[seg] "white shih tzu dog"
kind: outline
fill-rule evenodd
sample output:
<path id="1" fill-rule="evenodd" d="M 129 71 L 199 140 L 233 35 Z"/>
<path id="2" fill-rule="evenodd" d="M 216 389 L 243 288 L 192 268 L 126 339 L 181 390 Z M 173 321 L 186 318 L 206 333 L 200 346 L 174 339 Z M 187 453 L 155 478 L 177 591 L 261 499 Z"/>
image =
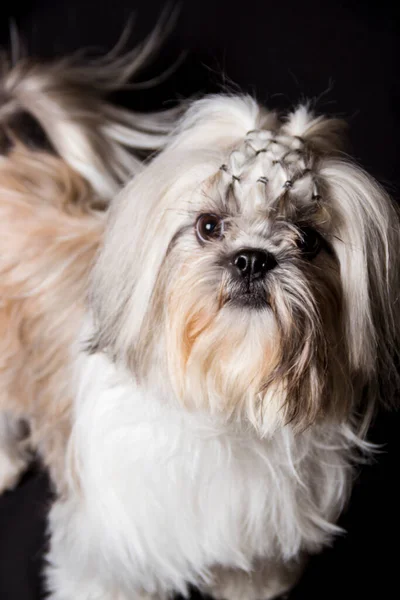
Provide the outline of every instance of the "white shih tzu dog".
<path id="1" fill-rule="evenodd" d="M 26 444 L 32 445 L 50 467 L 58 494 L 49 516 L 50 547 L 47 556 L 46 578 L 51 600 L 164 600 L 192 584 L 222 600 L 267 600 L 289 591 L 299 578 L 308 554 L 318 552 L 339 530 L 335 523 L 349 495 L 354 461 L 369 448 L 363 438 L 377 399 L 389 401 L 397 388 L 398 292 L 398 219 L 390 200 L 377 183 L 340 153 L 341 122 L 312 115 L 304 105 L 282 119 L 247 97 L 214 96 L 195 102 L 184 115 L 164 150 L 129 183 L 111 204 L 104 233 L 102 215 L 88 210 L 76 215 L 57 195 L 60 184 L 49 172 L 49 195 L 24 199 L 16 192 L 1 191 L 1 271 L 2 309 L 1 401 L 5 412 L 1 443 L 2 461 L 19 470 Z M 30 435 L 20 441 L 15 433 L 19 419 L 29 424 Z M 12 185 L 21 185 L 18 171 Z"/>

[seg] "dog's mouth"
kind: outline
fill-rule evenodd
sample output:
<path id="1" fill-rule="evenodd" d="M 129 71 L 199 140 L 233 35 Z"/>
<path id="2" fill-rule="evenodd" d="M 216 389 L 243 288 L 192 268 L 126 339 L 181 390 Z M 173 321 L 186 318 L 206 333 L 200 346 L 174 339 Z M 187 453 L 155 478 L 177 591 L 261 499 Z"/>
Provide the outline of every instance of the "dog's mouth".
<path id="1" fill-rule="evenodd" d="M 262 310 L 270 307 L 268 294 L 264 286 L 256 285 L 249 285 L 245 287 L 241 285 L 239 289 L 231 290 L 229 295 L 227 305 L 239 308 L 253 310 Z"/>

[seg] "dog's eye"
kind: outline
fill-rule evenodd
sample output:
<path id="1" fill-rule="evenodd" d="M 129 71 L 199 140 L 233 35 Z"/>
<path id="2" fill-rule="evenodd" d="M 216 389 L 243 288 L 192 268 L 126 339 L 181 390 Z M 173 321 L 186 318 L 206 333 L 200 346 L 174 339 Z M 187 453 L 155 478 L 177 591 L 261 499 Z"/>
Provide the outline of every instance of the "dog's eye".
<path id="1" fill-rule="evenodd" d="M 224 232 L 223 219 L 217 215 L 213 214 L 204 214 L 199 216 L 196 222 L 196 234 L 200 242 L 206 242 L 210 240 L 217 240 L 222 238 Z"/>
<path id="2" fill-rule="evenodd" d="M 304 226 L 299 229 L 299 237 L 297 243 L 299 248 L 306 258 L 310 260 L 314 258 L 318 255 L 321 250 L 323 246 L 323 239 L 321 235 L 313 228 L 309 226 Z"/>

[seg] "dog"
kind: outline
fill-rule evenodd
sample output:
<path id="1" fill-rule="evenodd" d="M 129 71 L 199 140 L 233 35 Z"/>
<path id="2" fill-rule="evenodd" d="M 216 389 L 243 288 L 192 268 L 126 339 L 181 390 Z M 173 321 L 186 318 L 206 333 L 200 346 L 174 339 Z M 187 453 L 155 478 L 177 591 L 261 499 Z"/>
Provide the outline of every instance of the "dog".
<path id="1" fill-rule="evenodd" d="M 50 600 L 164 600 L 192 585 L 220 600 L 268 600 L 288 592 L 297 583 L 309 555 L 320 551 L 341 529 L 335 524 L 348 499 L 356 462 L 372 450 L 365 435 L 377 402 L 393 402 L 398 386 L 398 216 L 392 201 L 378 184 L 342 152 L 343 128 L 339 120 L 314 115 L 305 104 L 283 117 L 264 108 L 249 96 L 216 95 L 196 101 L 184 112 L 163 150 L 130 181 L 102 213 L 91 208 L 91 198 L 103 188 L 97 177 L 89 178 L 82 150 L 81 172 L 66 154 L 56 158 L 15 147 L 1 169 L 1 394 L 3 411 L 1 436 L 2 488 L 14 483 L 26 462 L 26 447 L 34 448 L 50 471 L 57 495 L 49 514 L 49 543 L 45 573 Z M 103 147 L 104 166 L 115 142 L 127 137 L 111 135 Z M 77 124 L 76 130 L 92 140 L 93 130 Z"/>

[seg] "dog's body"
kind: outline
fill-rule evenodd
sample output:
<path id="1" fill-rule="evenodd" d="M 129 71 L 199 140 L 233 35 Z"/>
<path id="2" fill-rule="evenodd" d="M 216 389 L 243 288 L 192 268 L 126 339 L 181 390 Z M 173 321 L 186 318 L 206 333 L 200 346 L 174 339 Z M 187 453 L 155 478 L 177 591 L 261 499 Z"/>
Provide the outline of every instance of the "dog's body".
<path id="1" fill-rule="evenodd" d="M 44 462 L 53 473 L 55 482 L 62 483 L 65 446 L 70 434 L 70 410 L 72 401 L 68 371 L 70 360 L 70 349 L 79 332 L 79 324 L 83 315 L 89 271 L 103 231 L 104 213 L 89 210 L 95 196 L 87 183 L 59 158 L 40 152 L 32 152 L 21 146 L 14 149 L 0 164 L 0 262 L 1 284 L 0 325 L 1 404 L 4 433 L 4 445 L 13 447 L 12 462 L 7 461 L 7 453 L 1 453 L 2 475 L 0 482 L 0 489 L 12 487 L 29 459 L 29 448 L 38 450 Z M 29 436 L 23 435 L 19 444 L 15 447 L 15 421 L 20 419 L 29 424 Z"/>
<path id="2" fill-rule="evenodd" d="M 220 598 L 255 600 L 274 597 L 292 587 L 300 574 L 305 555 L 320 550 L 338 530 L 334 524 L 350 489 L 352 471 L 348 463 L 353 431 L 327 425 L 308 430 L 301 436 L 294 436 L 290 428 L 282 429 L 271 439 L 263 439 L 245 428 L 219 423 L 205 414 L 194 415 L 169 404 L 161 395 L 148 393 L 133 383 L 129 374 L 120 373 L 103 355 L 81 357 L 74 432 L 69 455 L 73 493 L 53 507 L 50 519 L 53 542 L 48 556 L 51 566 L 48 573 L 55 598 L 83 600 L 91 598 L 141 598 L 140 592 L 147 591 L 150 597 L 168 598 L 172 591 L 185 593 L 189 582 Z M 94 572 L 104 574 L 104 580 L 94 576 Z M 253 578 L 246 576 L 254 570 Z"/>
<path id="3" fill-rule="evenodd" d="M 21 166 L 25 150 L 15 149 L 8 158 L 1 193 L 1 291 L 2 362 L 1 407 L 7 411 L 2 427 L 2 486 L 14 481 L 24 459 L 16 451 L 15 418 L 29 420 L 32 442 L 51 469 L 59 497 L 51 510 L 47 579 L 51 600 L 113 600 L 164 599 L 194 583 L 217 598 L 229 600 L 266 600 L 288 591 L 299 577 L 307 554 L 318 551 L 338 531 L 335 522 L 348 497 L 356 453 L 369 450 L 362 433 L 378 394 L 374 389 L 375 378 L 392 394 L 396 384 L 398 217 L 384 193 L 363 171 L 339 157 L 337 122 L 312 117 L 303 106 L 283 122 L 247 97 L 215 97 L 198 102 L 190 109 L 164 151 L 125 188 L 111 206 L 104 235 L 104 214 L 91 210 L 89 202 L 75 202 L 89 186 L 69 170 L 66 186 L 59 172 L 71 168 L 59 159 L 43 173 L 37 166 L 27 180 L 31 192 L 24 200 L 13 191 L 24 183 L 25 168 L 8 178 L 14 160 Z M 36 171 L 47 184 L 48 194 L 32 194 L 31 179 Z M 60 201 L 59 188 L 68 190 L 70 202 Z M 91 266 L 100 243 L 101 250 L 93 271 Z M 90 305 L 85 309 L 86 290 L 90 289 Z"/>
<path id="4" fill-rule="evenodd" d="M 84 310 L 89 272 L 104 229 L 106 206 L 121 186 L 142 168 L 142 157 L 152 149 L 160 149 L 175 120 L 175 110 L 140 115 L 107 103 L 105 95 L 122 87 L 141 68 L 156 43 L 151 35 L 141 48 L 121 58 L 111 57 L 83 66 L 69 59 L 45 65 L 25 59 L 10 69 L 4 57 L 1 63 L 3 73 L 0 83 L 0 345 L 0 492 L 13 486 L 29 460 L 30 449 L 38 451 L 43 462 L 54 474 L 53 480 L 58 488 L 63 480 L 65 444 L 70 434 L 70 414 L 71 402 L 69 368 L 71 360 L 71 345 L 76 343 Z"/>

